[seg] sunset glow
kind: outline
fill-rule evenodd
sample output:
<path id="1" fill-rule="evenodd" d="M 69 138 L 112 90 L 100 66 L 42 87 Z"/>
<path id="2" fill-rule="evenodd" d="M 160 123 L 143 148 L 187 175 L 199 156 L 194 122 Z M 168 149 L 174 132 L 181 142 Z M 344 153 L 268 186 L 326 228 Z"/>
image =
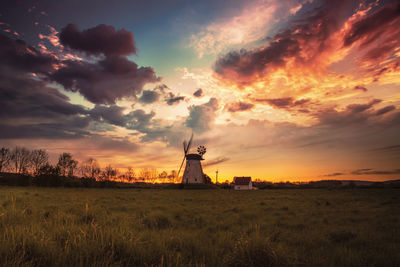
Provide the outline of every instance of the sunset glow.
<path id="1" fill-rule="evenodd" d="M 22 146 L 32 149 L 45 149 L 54 163 L 62 152 L 69 152 L 80 162 L 93 157 L 103 166 L 110 164 L 122 172 L 127 169 L 156 168 L 158 172 L 177 170 L 183 157 L 182 142 L 194 134 L 194 148 L 201 144 L 207 147 L 203 168 L 214 182 L 217 169 L 219 181 L 231 180 L 235 176 L 245 176 L 268 181 L 301 181 L 333 179 L 384 181 L 400 178 L 400 1 L 322 1 L 295 0 L 207 1 L 164 1 L 156 5 L 140 1 L 117 1 L 110 10 L 106 1 L 74 1 L 57 2 L 49 1 L 7 1 L 0 9 L 0 146 L 9 147 Z"/>

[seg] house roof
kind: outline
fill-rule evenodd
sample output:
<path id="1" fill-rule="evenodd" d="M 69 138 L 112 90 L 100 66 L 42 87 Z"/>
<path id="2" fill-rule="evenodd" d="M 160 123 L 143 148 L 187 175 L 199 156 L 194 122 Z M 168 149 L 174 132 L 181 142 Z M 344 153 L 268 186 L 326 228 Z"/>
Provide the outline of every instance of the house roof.
<path id="1" fill-rule="evenodd" d="M 234 177 L 234 184 L 237 185 L 248 185 L 251 181 L 251 177 Z"/>

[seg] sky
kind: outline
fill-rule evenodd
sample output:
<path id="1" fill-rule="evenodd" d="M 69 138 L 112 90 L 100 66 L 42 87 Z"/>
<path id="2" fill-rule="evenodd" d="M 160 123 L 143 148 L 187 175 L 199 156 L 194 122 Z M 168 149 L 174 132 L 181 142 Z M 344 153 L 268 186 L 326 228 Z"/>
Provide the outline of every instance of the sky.
<path id="1" fill-rule="evenodd" d="M 108 1 L 3 0 L 0 5 L 0 146 L 12 148 L 17 145 L 33 149 L 46 149 L 54 163 L 61 152 L 69 152 L 81 162 L 91 157 L 97 159 L 101 165 L 110 164 L 122 171 L 127 168 L 155 168 L 168 171 L 177 170 L 183 157 L 183 141 L 194 134 L 193 153 L 199 144 L 208 147 L 202 163 L 205 172 L 214 180 L 217 169 L 220 181 L 231 180 L 235 176 L 245 176 L 270 181 L 303 181 L 327 179 L 350 179 L 380 181 L 400 178 L 400 1 L 251 0 L 247 1 L 231 0 L 192 1 L 188 0 Z"/>

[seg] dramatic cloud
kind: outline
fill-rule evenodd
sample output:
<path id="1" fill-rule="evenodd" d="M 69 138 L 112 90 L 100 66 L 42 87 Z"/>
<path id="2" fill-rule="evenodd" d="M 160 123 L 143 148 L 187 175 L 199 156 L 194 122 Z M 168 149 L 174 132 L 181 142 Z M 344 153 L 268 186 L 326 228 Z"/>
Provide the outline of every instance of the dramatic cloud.
<path id="1" fill-rule="evenodd" d="M 53 57 L 43 54 L 38 51 L 34 48 L 27 45 L 24 41 L 20 40 L 15 40 L 8 37 L 0 33 L 0 65 L 7 69 L 10 68 L 14 71 L 30 72 L 37 73 L 46 74 L 52 71 L 54 66 L 57 62 Z"/>
<path id="2" fill-rule="evenodd" d="M 366 87 L 372 82 L 378 81 L 382 75 L 396 81 L 393 76 L 399 71 L 398 54 L 400 30 L 397 26 L 400 20 L 398 3 L 387 4 L 383 6 L 371 2 L 357 5 L 349 1 L 315 1 L 308 5 L 304 5 L 295 18 L 289 22 L 272 37 L 264 38 L 265 45 L 257 48 L 249 48 L 232 51 L 218 58 L 214 65 L 215 74 L 218 79 L 226 84 L 242 89 L 252 87 L 260 93 L 268 88 L 269 95 L 280 98 L 304 95 L 308 92 L 324 90 L 335 93 L 334 86 L 366 91 Z M 362 87 L 341 73 L 336 73 L 338 67 L 334 65 L 334 72 L 330 68 L 334 63 L 340 63 L 342 68 L 341 72 L 346 68 L 354 68 L 361 83 L 365 83 Z M 374 75 L 373 81 L 369 78 Z"/>
<path id="3" fill-rule="evenodd" d="M 193 94 L 193 96 L 198 97 L 202 97 L 203 95 L 203 90 L 200 88 L 196 90 Z"/>
<path id="4" fill-rule="evenodd" d="M 303 99 L 295 100 L 295 99 L 291 97 L 287 97 L 285 98 L 265 99 L 256 99 L 253 101 L 260 103 L 266 103 L 276 108 L 289 108 L 298 106 L 302 106 L 305 104 L 310 102 L 310 99 Z"/>
<path id="5" fill-rule="evenodd" d="M 377 111 L 372 108 L 382 101 L 378 99 L 375 99 L 366 104 L 351 104 L 347 106 L 344 110 L 328 109 L 324 109 L 319 111 L 314 114 L 319 120 L 320 124 L 334 126 L 334 127 L 349 126 L 349 125 L 353 126 L 357 125 L 361 123 L 376 123 L 383 122 L 385 118 L 379 118 L 390 111 L 394 110 L 392 107 L 388 106 L 384 108 Z M 396 122 L 396 120 L 393 121 Z"/>
<path id="6" fill-rule="evenodd" d="M 114 104 L 116 101 L 125 97 L 134 97 L 141 92 L 143 87 L 147 83 L 158 82 L 159 80 L 151 67 L 138 67 L 135 63 L 123 57 L 108 57 L 95 63 L 68 60 L 63 62 L 63 66 L 51 75 L 51 79 L 64 86 L 64 89 L 75 92 L 80 92 L 85 98 L 94 103 L 99 104 Z"/>
<path id="7" fill-rule="evenodd" d="M 233 103 L 227 104 L 225 108 L 230 112 L 233 113 L 242 111 L 246 111 L 251 109 L 255 106 L 253 104 L 244 102 L 237 102 Z"/>
<path id="8" fill-rule="evenodd" d="M 193 129 L 195 131 L 202 133 L 208 131 L 211 127 L 214 122 L 216 116 L 216 112 L 218 109 L 218 100 L 215 98 L 211 98 L 208 103 L 200 105 L 194 105 L 189 108 L 189 116 L 186 120 L 186 126 Z"/>
<path id="9" fill-rule="evenodd" d="M 136 49 L 133 34 L 125 29 L 117 30 L 112 26 L 102 24 L 97 26 L 96 27 L 81 31 L 75 24 L 69 24 L 64 28 L 63 28 L 60 34 L 60 40 L 63 45 L 78 51 L 84 52 L 90 55 L 96 55 L 103 54 L 108 56 L 115 55 L 126 56 L 136 52 Z"/>
<path id="10" fill-rule="evenodd" d="M 127 122 L 126 116 L 123 114 L 124 108 L 114 105 L 109 106 L 101 105 L 96 105 L 89 113 L 92 118 L 97 121 L 102 121 L 119 126 L 125 126 Z"/>
<path id="11" fill-rule="evenodd" d="M 168 105 L 172 105 L 177 104 L 184 100 L 186 98 L 183 96 L 177 96 L 172 93 L 169 93 L 167 97 L 166 96 L 165 100 Z"/>
<path id="12" fill-rule="evenodd" d="M 400 4 L 397 0 L 394 3 L 388 4 L 372 14 L 361 19 L 355 22 L 352 26 L 350 30 L 344 37 L 344 45 L 348 46 L 356 42 L 361 40 L 361 46 L 365 46 L 378 39 L 387 32 L 390 31 L 399 32 L 400 14 Z"/>
<path id="13" fill-rule="evenodd" d="M 63 116 L 78 115 L 87 113 L 86 109 L 79 105 L 74 105 L 69 102 L 69 98 L 65 95 L 60 93 L 57 89 L 49 87 L 44 82 L 22 77 L 12 77 L 14 76 L 0 74 L 0 116 L 3 122 L 8 120 L 12 121 L 18 118 L 35 118 L 50 119 L 54 118 L 59 119 Z"/>
<path id="14" fill-rule="evenodd" d="M 141 102 L 145 104 L 148 104 L 153 103 L 158 101 L 160 97 L 160 94 L 158 92 L 149 90 L 144 90 L 142 93 L 141 97 L 139 98 L 139 102 Z"/>

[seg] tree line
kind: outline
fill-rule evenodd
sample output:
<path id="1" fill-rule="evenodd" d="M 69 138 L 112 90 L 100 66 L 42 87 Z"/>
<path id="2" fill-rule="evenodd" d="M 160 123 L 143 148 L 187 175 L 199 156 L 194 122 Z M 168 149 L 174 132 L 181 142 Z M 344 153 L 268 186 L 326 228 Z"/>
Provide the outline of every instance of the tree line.
<path id="1" fill-rule="evenodd" d="M 89 158 L 81 163 L 74 159 L 71 153 L 64 152 L 59 155 L 57 163 L 53 166 L 49 161 L 49 155 L 44 149 L 38 149 L 30 150 L 24 147 L 17 146 L 13 150 L 3 146 L 0 150 L 0 173 L 8 172 L 23 175 L 30 175 L 35 177 L 46 176 L 52 176 L 89 178 L 98 181 L 115 181 L 132 183 L 136 182 L 153 183 L 157 182 L 172 183 L 180 182 L 175 169 L 169 173 L 166 171 L 158 172 L 156 168 L 141 168 L 136 170 L 129 166 L 124 173 L 108 164 L 105 168 L 101 168 L 97 160 L 93 158 Z"/>

